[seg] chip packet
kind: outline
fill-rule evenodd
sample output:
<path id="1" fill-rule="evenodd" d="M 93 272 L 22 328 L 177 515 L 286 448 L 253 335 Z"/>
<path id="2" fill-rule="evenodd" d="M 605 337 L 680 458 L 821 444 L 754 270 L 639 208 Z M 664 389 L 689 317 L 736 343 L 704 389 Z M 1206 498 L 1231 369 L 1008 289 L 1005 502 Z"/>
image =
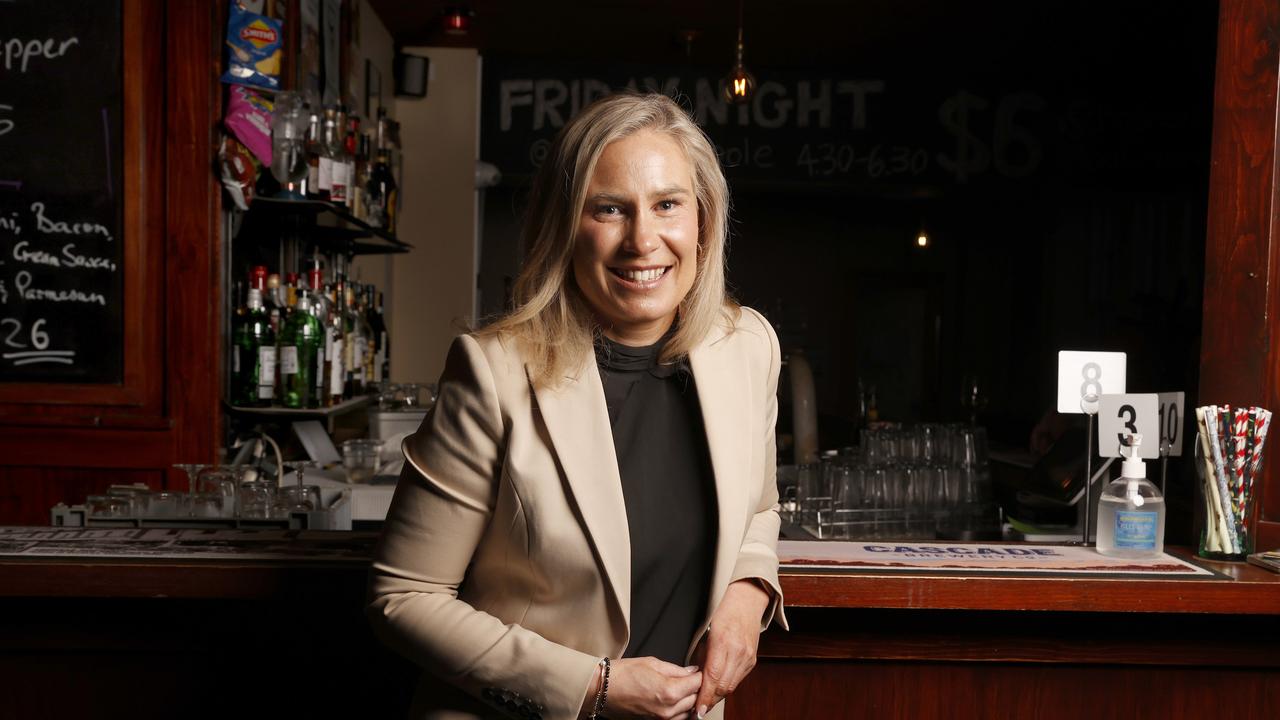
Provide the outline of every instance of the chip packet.
<path id="1" fill-rule="evenodd" d="M 247 210 L 255 195 L 255 182 L 258 172 L 258 167 L 251 152 L 234 138 L 229 136 L 223 136 L 218 152 L 221 181 L 235 206 L 241 210 Z"/>
<path id="2" fill-rule="evenodd" d="M 235 136 L 238 140 L 252 152 L 263 165 L 270 166 L 272 162 L 272 138 L 271 131 L 273 103 L 245 87 L 233 87 L 230 91 L 227 109 L 224 119 L 224 124 Z"/>
<path id="3" fill-rule="evenodd" d="M 283 35 L 281 21 L 247 10 L 238 0 L 232 0 L 228 23 L 226 41 L 228 48 L 228 67 L 222 78 L 223 82 L 261 87 L 272 91 L 280 89 L 280 81 Z"/>

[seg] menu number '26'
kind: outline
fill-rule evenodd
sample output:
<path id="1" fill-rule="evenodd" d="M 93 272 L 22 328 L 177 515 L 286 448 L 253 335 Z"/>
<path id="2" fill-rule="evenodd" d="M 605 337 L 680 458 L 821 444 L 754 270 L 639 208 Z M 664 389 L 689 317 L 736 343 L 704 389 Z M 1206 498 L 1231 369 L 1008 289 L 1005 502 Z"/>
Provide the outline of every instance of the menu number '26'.
<path id="1" fill-rule="evenodd" d="M 38 319 L 31 325 L 29 333 L 29 345 L 24 341 L 22 324 L 19 320 L 12 318 L 2 318 L 0 322 L 0 337 L 3 337 L 3 346 L 7 349 L 26 349 L 30 347 L 40 351 L 48 348 L 50 340 L 48 335 L 43 329 L 47 319 Z"/>
<path id="2" fill-rule="evenodd" d="M 1126 354 L 1121 352 L 1081 351 L 1065 351 L 1059 351 L 1057 411 L 1061 413 L 1079 414 L 1083 413 L 1092 414 L 1098 413 L 1097 399 L 1107 393 L 1124 393 L 1126 381 Z"/>
<path id="3" fill-rule="evenodd" d="M 36 319 L 25 332 L 21 321 L 13 318 L 0 318 L 0 359 L 15 367 L 39 364 L 53 364 L 70 365 L 75 363 L 75 350 L 49 350 L 50 338 L 45 329 L 46 319 Z"/>

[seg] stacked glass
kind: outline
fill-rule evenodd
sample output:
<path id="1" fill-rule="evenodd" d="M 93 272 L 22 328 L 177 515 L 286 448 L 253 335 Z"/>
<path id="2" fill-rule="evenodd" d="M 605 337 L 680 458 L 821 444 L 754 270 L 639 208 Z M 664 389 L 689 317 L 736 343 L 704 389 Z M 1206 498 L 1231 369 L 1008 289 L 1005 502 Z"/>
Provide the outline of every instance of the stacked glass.
<path id="1" fill-rule="evenodd" d="M 862 431 L 860 447 L 824 452 L 821 463 L 795 466 L 794 496 L 784 492 L 784 514 L 820 538 L 925 540 L 969 537 L 998 531 L 998 512 L 992 498 L 985 429 L 956 423 L 882 427 Z M 780 480 L 789 481 L 791 470 L 780 468 Z"/>

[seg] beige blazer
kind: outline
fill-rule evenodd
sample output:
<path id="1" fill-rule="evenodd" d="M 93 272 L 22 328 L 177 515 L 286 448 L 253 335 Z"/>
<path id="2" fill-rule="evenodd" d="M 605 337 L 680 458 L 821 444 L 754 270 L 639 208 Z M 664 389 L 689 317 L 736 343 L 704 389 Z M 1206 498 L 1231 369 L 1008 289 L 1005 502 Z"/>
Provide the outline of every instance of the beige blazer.
<path id="1" fill-rule="evenodd" d="M 486 716 L 564 720 L 575 718 L 602 656 L 618 657 L 628 644 L 631 569 L 627 517 L 603 390 L 594 357 L 584 358 L 579 370 L 556 388 L 533 388 L 525 365 L 510 342 L 464 334 L 453 342 L 440 383 L 438 401 L 417 433 L 405 440 L 406 469 L 400 478 L 371 570 L 369 616 L 380 638 L 429 671 L 416 696 L 414 717 L 444 718 Z M 758 312 L 745 307 L 734 328 L 716 328 L 689 356 L 704 420 L 716 487 L 719 528 L 709 608 L 715 609 L 731 581 L 759 577 L 772 588 L 774 599 L 760 629 L 774 620 L 785 627 L 777 569 L 776 544 L 778 533 L 774 432 L 780 353 L 775 332 Z M 691 655 L 701 633 L 688 642 Z"/>

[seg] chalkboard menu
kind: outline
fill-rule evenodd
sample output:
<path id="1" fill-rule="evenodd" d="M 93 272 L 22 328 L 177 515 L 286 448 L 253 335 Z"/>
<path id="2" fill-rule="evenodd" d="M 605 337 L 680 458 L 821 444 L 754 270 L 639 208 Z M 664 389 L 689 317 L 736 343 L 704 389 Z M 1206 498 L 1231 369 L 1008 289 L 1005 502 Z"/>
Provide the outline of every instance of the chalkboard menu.
<path id="1" fill-rule="evenodd" d="M 586 104 L 621 89 L 665 93 L 682 104 L 711 138 L 731 185 L 856 188 L 878 193 L 920 197 L 975 188 L 1024 191 L 1046 183 L 1096 187 L 1101 183 L 1145 187 L 1177 175 L 1167 169 L 1204 167 L 1199 145 L 1188 142 L 1201 109 L 1188 103 L 1170 105 L 1146 86 L 1125 84 L 1117 97 L 1086 81 L 1068 85 L 1057 79 L 990 76 L 958 77 L 951 73 L 903 69 L 857 72 L 823 68 L 811 70 L 756 68 L 759 84 L 749 104 L 728 106 L 720 93 L 725 68 L 670 67 L 486 57 L 482 82 L 481 151 L 483 159 L 498 165 L 506 179 L 529 177 L 547 156 L 555 133 Z"/>
<path id="2" fill-rule="evenodd" d="M 120 383 L 123 375 L 123 279 L 122 106 L 122 15 L 119 1 L 50 2 L 46 0 L 0 0 L 0 382 Z"/>

